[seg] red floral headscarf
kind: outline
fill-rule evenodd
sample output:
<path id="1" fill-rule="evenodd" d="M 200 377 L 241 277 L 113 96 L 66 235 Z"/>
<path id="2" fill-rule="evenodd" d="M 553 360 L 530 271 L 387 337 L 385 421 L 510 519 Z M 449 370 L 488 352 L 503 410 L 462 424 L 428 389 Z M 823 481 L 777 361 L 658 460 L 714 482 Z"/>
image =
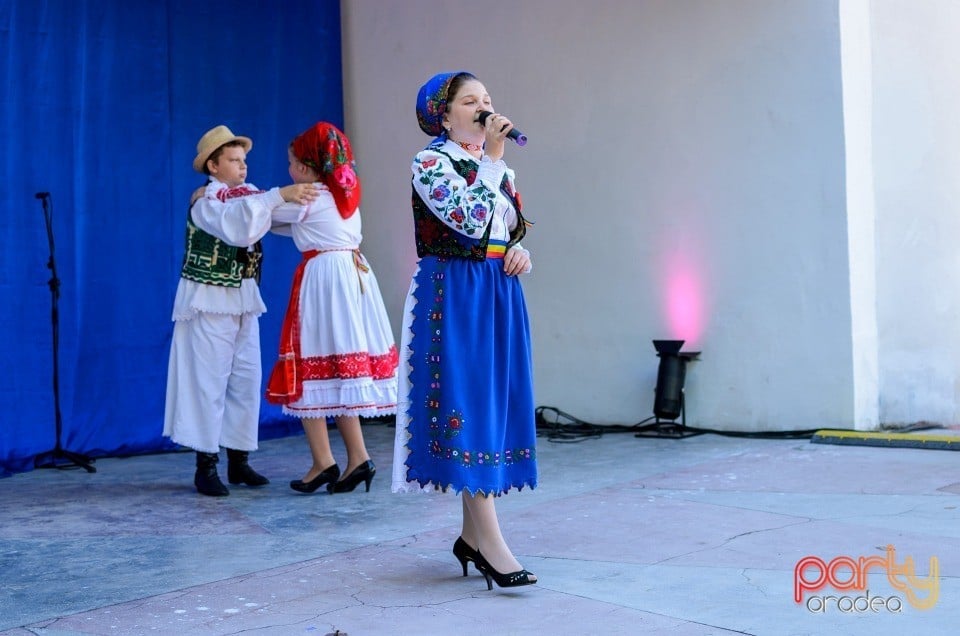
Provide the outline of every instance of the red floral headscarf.
<path id="1" fill-rule="evenodd" d="M 355 163 L 349 141 L 345 134 L 332 124 L 320 121 L 294 139 L 291 145 L 292 152 L 297 159 L 317 172 L 334 197 L 341 217 L 347 220 L 358 208 L 361 196 L 361 185 L 355 170 Z"/>

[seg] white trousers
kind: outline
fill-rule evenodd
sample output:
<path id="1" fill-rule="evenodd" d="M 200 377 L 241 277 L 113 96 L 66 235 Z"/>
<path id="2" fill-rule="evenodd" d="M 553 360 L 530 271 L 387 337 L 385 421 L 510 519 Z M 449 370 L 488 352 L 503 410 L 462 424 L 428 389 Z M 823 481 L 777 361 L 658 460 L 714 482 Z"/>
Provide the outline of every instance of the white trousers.
<path id="1" fill-rule="evenodd" d="M 179 444 L 201 452 L 217 453 L 220 447 L 245 451 L 257 450 L 262 376 L 258 317 L 253 314 L 234 315 L 199 312 L 192 319 L 175 321 L 168 371 L 164 428 L 163 434 Z"/>

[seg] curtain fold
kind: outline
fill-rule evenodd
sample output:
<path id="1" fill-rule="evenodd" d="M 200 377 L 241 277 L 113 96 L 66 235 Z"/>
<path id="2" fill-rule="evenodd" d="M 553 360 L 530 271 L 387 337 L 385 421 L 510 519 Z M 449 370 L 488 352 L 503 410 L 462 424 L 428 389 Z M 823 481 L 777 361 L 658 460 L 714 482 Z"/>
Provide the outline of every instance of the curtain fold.
<path id="1" fill-rule="evenodd" d="M 100 458 L 173 449 L 161 436 L 172 304 L 181 262 L 189 195 L 204 179 L 190 168 L 198 138 L 220 122 L 255 141 L 249 160 L 249 180 L 261 188 L 287 184 L 286 147 L 292 137 L 320 118 L 343 126 L 339 0 L 306 0 L 227 2 L 222 0 L 151 2 L 119 0 L 0 0 L 0 54 L 4 92 L 0 101 L 2 200 L 0 292 L 7 302 L 0 304 L 0 358 L 8 368 L 0 387 L 0 476 L 33 468 L 34 457 L 55 446 L 50 250 L 38 191 L 51 193 L 56 266 L 59 279 L 59 377 L 64 449 Z M 264 365 L 273 364 L 284 298 L 298 255 L 291 242 L 267 238 L 262 288 L 269 309 L 261 322 Z M 295 430 L 272 405 L 263 404 L 260 435 L 265 438 Z"/>

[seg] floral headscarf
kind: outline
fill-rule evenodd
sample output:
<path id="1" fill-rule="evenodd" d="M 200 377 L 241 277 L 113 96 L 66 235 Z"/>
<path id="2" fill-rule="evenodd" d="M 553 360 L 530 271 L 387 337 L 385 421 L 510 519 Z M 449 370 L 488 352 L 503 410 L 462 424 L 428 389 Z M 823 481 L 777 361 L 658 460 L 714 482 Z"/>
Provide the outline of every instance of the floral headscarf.
<path id="1" fill-rule="evenodd" d="M 420 128 L 427 134 L 436 137 L 446 134 L 442 124 L 447 104 L 449 87 L 453 79 L 460 74 L 473 75 L 466 71 L 455 71 L 457 72 L 442 73 L 435 75 L 420 88 L 417 99 L 416 110 L 417 117 Z"/>
<path id="2" fill-rule="evenodd" d="M 349 141 L 345 134 L 332 124 L 321 121 L 294 139 L 291 145 L 292 153 L 298 160 L 316 171 L 333 196 L 342 218 L 346 219 L 353 215 L 358 208 L 361 196 L 361 186 L 355 170 L 355 162 Z"/>

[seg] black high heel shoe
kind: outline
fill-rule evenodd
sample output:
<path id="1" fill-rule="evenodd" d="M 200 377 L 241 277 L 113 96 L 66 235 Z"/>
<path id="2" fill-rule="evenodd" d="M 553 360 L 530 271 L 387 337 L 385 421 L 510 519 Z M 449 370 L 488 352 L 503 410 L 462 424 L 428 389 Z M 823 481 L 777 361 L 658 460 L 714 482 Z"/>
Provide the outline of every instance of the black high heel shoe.
<path id="1" fill-rule="evenodd" d="M 472 562 L 476 565 L 478 552 L 476 549 L 472 548 L 459 536 L 453 546 L 453 553 L 462 566 L 464 578 L 468 575 L 468 562 Z"/>
<path id="2" fill-rule="evenodd" d="M 376 472 L 376 468 L 372 460 L 368 460 L 356 468 L 348 475 L 341 480 L 333 482 L 328 484 L 327 489 L 330 494 L 348 492 L 353 491 L 360 482 L 365 482 L 366 492 L 369 492 L 371 482 Z"/>
<path id="3" fill-rule="evenodd" d="M 492 590 L 492 585 L 491 578 L 495 581 L 499 587 L 515 587 L 535 584 L 536 580 L 530 580 L 534 574 L 525 569 L 511 573 L 503 574 L 494 569 L 478 550 L 476 554 L 475 566 L 484 576 L 488 586 L 488 590 Z"/>
<path id="4" fill-rule="evenodd" d="M 311 493 L 315 491 L 322 485 L 329 482 L 334 482 L 340 477 L 340 469 L 336 463 L 323 471 L 316 477 L 306 482 L 298 479 L 290 482 L 290 488 L 303 493 Z"/>

